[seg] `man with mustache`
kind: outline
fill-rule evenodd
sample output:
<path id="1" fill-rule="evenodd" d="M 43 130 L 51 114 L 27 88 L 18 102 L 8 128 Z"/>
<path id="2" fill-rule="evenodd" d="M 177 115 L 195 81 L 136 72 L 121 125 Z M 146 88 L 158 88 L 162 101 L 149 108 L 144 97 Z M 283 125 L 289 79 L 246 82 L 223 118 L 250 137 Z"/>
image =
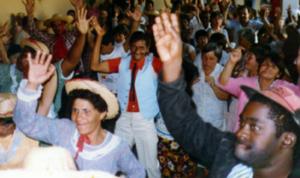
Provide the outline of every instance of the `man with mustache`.
<path id="1" fill-rule="evenodd" d="M 300 109 L 300 98 L 295 95 L 292 91 L 284 87 L 279 87 L 266 90 L 261 93 L 248 87 L 242 88 L 250 99 L 240 116 L 241 121 L 239 130 L 234 134 L 220 131 L 209 124 L 203 122 L 191 105 L 191 100 L 185 91 L 185 83 L 183 79 L 181 64 L 182 62 L 182 43 L 180 36 L 178 20 L 175 14 L 169 15 L 164 12 L 161 16 L 156 18 L 156 23 L 153 27 L 157 50 L 163 63 L 161 80 L 159 86 L 159 99 L 160 110 L 165 121 L 167 128 L 178 143 L 192 156 L 200 163 L 206 166 L 209 170 L 209 177 L 216 178 L 277 178 L 290 177 L 288 178 L 300 177 L 300 161 L 299 157 L 300 147 Z"/>

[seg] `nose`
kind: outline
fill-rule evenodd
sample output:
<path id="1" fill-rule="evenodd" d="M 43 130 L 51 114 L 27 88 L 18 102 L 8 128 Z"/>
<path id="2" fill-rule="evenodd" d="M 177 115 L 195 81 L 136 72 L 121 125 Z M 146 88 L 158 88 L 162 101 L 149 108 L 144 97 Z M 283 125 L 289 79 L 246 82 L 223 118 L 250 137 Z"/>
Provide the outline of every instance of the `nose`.
<path id="1" fill-rule="evenodd" d="M 82 117 L 81 116 L 81 112 L 79 111 L 73 111 L 73 120 L 76 122 L 80 121 Z"/>
<path id="2" fill-rule="evenodd" d="M 248 126 L 249 128 L 248 124 L 245 125 L 240 127 L 236 134 L 236 135 L 238 139 L 238 140 L 243 142 L 247 140 L 249 135 L 249 130 Z"/>

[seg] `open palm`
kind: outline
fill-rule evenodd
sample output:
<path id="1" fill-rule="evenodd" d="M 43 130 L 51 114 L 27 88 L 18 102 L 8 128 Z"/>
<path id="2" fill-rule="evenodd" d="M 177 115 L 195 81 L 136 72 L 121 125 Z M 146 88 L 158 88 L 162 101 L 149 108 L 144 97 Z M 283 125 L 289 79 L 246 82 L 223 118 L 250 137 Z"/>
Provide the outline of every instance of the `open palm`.
<path id="1" fill-rule="evenodd" d="M 162 13 L 161 17 L 157 17 L 155 20 L 155 24 L 153 27 L 154 36 L 156 44 L 156 47 L 161 60 L 164 62 L 177 62 L 181 62 L 182 54 L 182 42 L 180 37 L 180 33 L 178 20 L 176 14 L 172 14 L 170 15 L 166 13 Z"/>
<path id="2" fill-rule="evenodd" d="M 51 63 L 52 56 L 45 53 L 37 52 L 37 53 L 34 59 L 32 58 L 30 52 L 28 55 L 26 59 L 27 59 L 29 63 L 28 80 L 28 81 L 30 84 L 38 86 L 38 85 L 42 84 L 50 78 L 53 73 L 54 73 L 55 69 L 54 65 L 52 64 Z"/>
<path id="3" fill-rule="evenodd" d="M 86 18 L 87 14 L 87 10 L 84 8 L 79 8 L 81 9 L 76 9 L 77 19 L 76 26 L 78 30 L 81 34 L 86 34 L 88 32 L 89 28 L 89 24 L 92 18 L 88 19 Z"/>

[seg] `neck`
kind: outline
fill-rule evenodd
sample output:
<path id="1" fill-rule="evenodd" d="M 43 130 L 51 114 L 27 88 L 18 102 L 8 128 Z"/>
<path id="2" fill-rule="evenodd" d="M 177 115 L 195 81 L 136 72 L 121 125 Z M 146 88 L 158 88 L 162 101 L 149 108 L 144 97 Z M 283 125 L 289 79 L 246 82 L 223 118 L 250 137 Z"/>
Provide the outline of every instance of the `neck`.
<path id="1" fill-rule="evenodd" d="M 250 21 L 244 22 L 245 21 L 239 23 L 244 27 L 248 26 L 249 22 Z"/>
<path id="2" fill-rule="evenodd" d="M 221 27 L 217 26 L 212 28 L 214 29 L 213 30 L 217 32 L 219 32 L 221 29 Z"/>
<path id="3" fill-rule="evenodd" d="M 258 82 L 259 80 L 259 86 L 261 90 L 265 90 L 269 88 L 273 82 L 275 80 L 264 79 L 260 77 L 259 76 Z"/>
<path id="4" fill-rule="evenodd" d="M 100 127 L 98 131 L 90 134 L 89 133 L 88 137 L 90 141 L 91 146 L 92 145 L 96 145 L 100 144 L 104 141 L 106 134 L 105 130 Z"/>
<path id="5" fill-rule="evenodd" d="M 287 178 L 292 170 L 293 160 L 293 156 L 290 154 L 292 153 L 284 153 L 279 156 L 273 160 L 271 161 L 270 166 L 265 168 L 259 169 L 255 169 L 254 172 L 254 178 L 264 178 L 268 177 L 277 178 Z"/>

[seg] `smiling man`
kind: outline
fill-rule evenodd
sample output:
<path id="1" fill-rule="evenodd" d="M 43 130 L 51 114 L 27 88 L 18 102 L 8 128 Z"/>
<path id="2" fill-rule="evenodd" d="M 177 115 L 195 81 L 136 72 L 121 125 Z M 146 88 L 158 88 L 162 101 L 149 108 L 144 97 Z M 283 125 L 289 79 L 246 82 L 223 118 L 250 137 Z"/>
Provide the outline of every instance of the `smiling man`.
<path id="1" fill-rule="evenodd" d="M 91 59 L 91 70 L 104 73 L 118 73 L 117 90 L 117 94 L 121 109 L 121 115 L 116 123 L 115 134 L 126 140 L 130 146 L 136 145 L 137 153 L 139 159 L 147 170 L 148 178 L 160 178 L 159 163 L 157 159 L 157 148 L 158 138 L 154 122 L 154 118 L 158 115 L 159 111 L 157 96 L 158 74 L 161 69 L 161 61 L 150 53 L 150 37 L 143 32 L 137 31 L 132 34 L 129 41 L 130 54 L 120 57 L 103 61 L 99 55 L 101 52 L 101 44 L 104 33 L 101 27 L 96 24 L 95 29 L 97 33 L 96 41 Z"/>
<path id="2" fill-rule="evenodd" d="M 185 83 L 183 79 L 181 66 L 182 60 L 182 45 L 177 17 L 175 14 L 169 15 L 163 12 L 162 16 L 156 19 L 156 23 L 153 28 L 157 50 L 163 63 L 162 80 L 159 85 L 159 101 L 160 109 L 168 129 L 177 142 L 192 156 L 200 163 L 206 166 L 209 170 L 209 177 L 216 178 L 270 178 L 268 177 L 277 178 L 295 178 L 300 176 L 299 144 L 300 134 L 300 98 L 295 95 L 290 89 L 279 86 L 270 90 L 266 90 L 261 93 L 248 87 L 241 87 L 250 99 L 240 116 L 241 121 L 239 130 L 234 134 L 220 131 L 209 124 L 204 122 L 191 105 L 191 100 L 185 91 Z"/>

